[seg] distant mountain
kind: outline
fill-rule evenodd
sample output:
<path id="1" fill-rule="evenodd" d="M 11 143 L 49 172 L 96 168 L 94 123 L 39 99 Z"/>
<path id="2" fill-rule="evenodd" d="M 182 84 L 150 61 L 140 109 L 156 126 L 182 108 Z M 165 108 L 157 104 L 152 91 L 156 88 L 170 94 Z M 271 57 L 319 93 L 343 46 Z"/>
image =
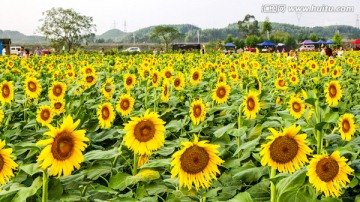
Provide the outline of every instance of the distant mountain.
<path id="1" fill-rule="evenodd" d="M 336 32 L 339 32 L 343 39 L 353 39 L 360 38 L 360 29 L 350 26 L 344 25 L 340 25 L 309 27 L 305 27 L 282 23 L 271 22 L 272 26 L 272 30 L 270 34 L 277 32 L 286 32 L 298 40 L 309 37 L 310 34 L 315 33 L 318 38 L 329 39 L 333 37 Z M 214 41 L 225 40 L 230 33 L 233 38 L 237 37 L 241 39 L 245 38 L 238 31 L 237 23 L 233 23 L 223 28 L 203 29 L 190 24 L 170 25 L 166 25 L 175 27 L 186 36 L 182 39 L 180 39 L 176 42 L 198 42 L 198 32 L 200 36 L 199 38 L 201 43 Z M 150 35 L 154 26 L 143 28 L 133 32 L 124 32 L 118 29 L 111 29 L 100 35 L 95 36 L 94 42 L 102 43 L 107 42 L 132 43 L 135 39 L 136 43 L 156 43 L 157 41 L 153 39 L 150 39 Z M 47 43 L 44 37 L 38 36 L 28 36 L 16 31 L 0 30 L 0 38 L 11 38 L 12 42 L 16 44 L 37 43 Z M 263 22 L 259 22 L 259 30 L 260 28 Z"/>
<path id="2" fill-rule="evenodd" d="M 4 30 L 0 30 L 0 38 L 10 38 L 13 44 L 43 44 L 48 42 L 45 39 L 45 37 L 33 35 L 28 36 L 21 33 L 17 31 Z"/>

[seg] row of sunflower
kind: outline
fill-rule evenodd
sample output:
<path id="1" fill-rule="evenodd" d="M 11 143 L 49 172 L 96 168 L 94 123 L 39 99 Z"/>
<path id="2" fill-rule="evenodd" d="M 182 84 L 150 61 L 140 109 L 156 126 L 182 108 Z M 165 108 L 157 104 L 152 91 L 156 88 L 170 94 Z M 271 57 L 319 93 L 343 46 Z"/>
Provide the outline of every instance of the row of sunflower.
<path id="1" fill-rule="evenodd" d="M 14 56 L 0 57 L 0 125 L 1 137 L 0 166 L 1 200 L 32 200 L 43 199 L 71 201 L 87 200 L 94 201 L 180 201 L 184 200 L 207 201 L 279 201 L 356 200 L 360 198 L 358 186 L 360 162 L 358 158 L 359 138 L 356 124 L 359 117 L 359 85 L 358 80 L 360 67 L 357 63 L 360 55 L 356 52 L 348 52 L 344 58 L 328 59 L 313 53 L 302 53 L 297 61 L 287 60 L 286 56 L 271 54 L 240 54 L 230 58 L 217 54 L 167 54 L 154 56 L 143 54 L 131 56 L 116 55 L 106 56 L 79 53 L 71 55 L 59 55 L 21 59 Z"/>

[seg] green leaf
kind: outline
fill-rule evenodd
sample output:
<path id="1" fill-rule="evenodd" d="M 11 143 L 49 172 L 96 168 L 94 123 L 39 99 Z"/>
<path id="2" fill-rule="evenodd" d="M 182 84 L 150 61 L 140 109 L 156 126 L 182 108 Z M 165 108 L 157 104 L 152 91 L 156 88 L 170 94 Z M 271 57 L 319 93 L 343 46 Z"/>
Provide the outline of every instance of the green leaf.
<path id="1" fill-rule="evenodd" d="M 277 198 L 280 199 L 282 198 L 285 193 L 290 192 L 292 192 L 298 190 L 301 185 L 303 185 L 304 182 L 306 177 L 306 169 L 302 169 L 300 170 L 299 170 L 285 178 L 281 179 L 276 185 Z"/>
<path id="2" fill-rule="evenodd" d="M 245 191 L 249 193 L 254 201 L 269 201 L 270 199 L 270 181 L 266 180 L 259 182 L 259 183 L 252 186 L 247 190 Z"/>
<path id="3" fill-rule="evenodd" d="M 230 135 L 236 137 L 240 137 L 245 134 L 247 127 L 242 127 L 240 128 L 229 129 L 231 130 L 227 133 Z"/>
<path id="4" fill-rule="evenodd" d="M 48 195 L 50 200 L 59 200 L 61 197 L 63 193 L 63 188 L 61 183 L 59 179 L 57 178 L 50 178 L 48 188 Z"/>
<path id="5" fill-rule="evenodd" d="M 262 176 L 267 174 L 268 172 L 268 168 L 266 167 L 254 167 L 253 165 L 249 166 L 245 166 L 248 164 L 246 164 L 241 167 L 242 168 L 235 169 L 232 171 L 237 171 L 233 173 L 233 178 L 237 180 L 239 179 L 243 181 L 243 182 L 250 183 L 258 181 Z"/>
<path id="6" fill-rule="evenodd" d="M 281 126 L 280 122 L 276 121 L 266 121 L 262 124 L 263 128 L 276 128 L 281 127 Z"/>
<path id="7" fill-rule="evenodd" d="M 141 167 L 142 169 L 147 168 L 154 168 L 158 167 L 167 168 L 170 166 L 170 158 L 166 159 L 159 159 L 153 160 L 150 162 L 145 164 Z"/>
<path id="8" fill-rule="evenodd" d="M 250 194 L 247 192 L 242 192 L 238 194 L 235 197 L 228 201 L 231 202 L 253 202 L 253 201 Z"/>
<path id="9" fill-rule="evenodd" d="M 317 196 L 316 193 L 315 189 L 309 185 L 305 185 L 307 186 L 304 186 L 294 190 L 286 192 L 279 197 L 278 201 L 287 201 L 298 202 L 311 201 L 315 201 Z"/>
<path id="10" fill-rule="evenodd" d="M 85 161 L 95 160 L 99 160 L 111 159 L 121 154 L 120 153 L 117 149 L 118 148 L 112 148 L 114 149 L 104 151 L 100 150 L 93 150 L 89 152 L 88 152 L 84 155 Z"/>
<path id="11" fill-rule="evenodd" d="M 216 188 L 209 190 L 211 191 L 206 192 L 205 197 L 212 198 L 212 197 L 216 197 L 218 195 L 218 191 L 219 191 L 223 188 L 218 187 Z"/>
<path id="12" fill-rule="evenodd" d="M 19 169 L 22 170 L 31 176 L 37 173 L 39 173 L 43 171 L 39 168 L 39 164 L 41 163 L 34 163 L 32 164 L 24 164 L 20 165 Z"/>
<path id="13" fill-rule="evenodd" d="M 109 187 L 113 189 L 117 189 L 121 191 L 125 189 L 128 186 L 134 183 L 134 180 L 131 179 L 132 176 L 126 173 L 119 173 L 114 176 L 111 177 L 109 181 Z"/>
<path id="14" fill-rule="evenodd" d="M 333 113 L 329 113 L 325 115 L 324 119 L 322 119 L 322 122 L 331 123 L 337 123 L 339 119 L 339 113 L 337 112 L 331 112 Z"/>
<path id="15" fill-rule="evenodd" d="M 42 188 L 42 180 L 40 176 L 35 179 L 30 187 L 24 188 L 19 191 L 12 200 L 13 202 L 17 202 L 17 201 L 21 202 L 23 201 L 27 201 L 26 199 L 34 195 L 41 186 Z"/>
<path id="16" fill-rule="evenodd" d="M 165 127 L 167 131 L 168 130 L 172 132 L 178 132 L 184 127 L 183 125 L 183 121 L 181 120 L 174 120 L 170 121 Z"/>
<path id="17" fill-rule="evenodd" d="M 95 180 L 97 180 L 100 176 L 105 175 L 111 172 L 111 167 L 109 166 L 96 165 L 94 166 L 88 167 L 86 170 L 82 171 L 88 179 Z"/>
<path id="18" fill-rule="evenodd" d="M 252 150 L 258 145 L 260 137 L 259 137 L 255 139 L 241 144 L 240 146 L 235 152 L 233 156 L 237 155 L 237 153 L 238 153 L 242 150 Z"/>
<path id="19" fill-rule="evenodd" d="M 314 106 L 315 106 L 316 98 L 309 98 L 305 100 L 305 103 L 310 104 Z"/>
<path id="20" fill-rule="evenodd" d="M 233 123 L 229 124 L 216 130 L 214 133 L 215 137 L 219 138 L 225 134 L 226 132 L 230 132 L 228 131 L 233 128 L 236 123 Z"/>
<path id="21" fill-rule="evenodd" d="M 146 190 L 149 195 L 155 195 L 166 192 L 168 188 L 164 185 L 160 184 L 152 184 L 148 186 L 146 186 Z"/>
<path id="22" fill-rule="evenodd" d="M 358 185 L 359 182 L 357 178 L 355 176 L 351 181 L 348 186 L 351 188 L 353 188 Z"/>
<path id="23" fill-rule="evenodd" d="M 251 129 L 247 135 L 247 136 L 246 140 L 251 141 L 249 140 L 253 140 L 259 137 L 262 131 L 263 127 L 261 124 L 259 124 L 257 125 Z"/>

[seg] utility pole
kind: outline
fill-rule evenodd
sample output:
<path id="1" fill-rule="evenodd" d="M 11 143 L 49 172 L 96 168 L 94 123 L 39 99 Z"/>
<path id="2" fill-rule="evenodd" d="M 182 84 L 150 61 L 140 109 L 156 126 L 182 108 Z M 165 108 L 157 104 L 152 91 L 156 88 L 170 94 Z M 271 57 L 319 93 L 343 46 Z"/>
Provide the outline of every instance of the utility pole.
<path id="1" fill-rule="evenodd" d="M 124 32 L 127 32 L 127 27 L 126 20 L 124 20 Z"/>
<path id="2" fill-rule="evenodd" d="M 198 44 L 200 44 L 200 34 L 198 29 L 197 32 Z"/>
<path id="3" fill-rule="evenodd" d="M 133 43 L 135 46 L 135 33 L 133 33 Z"/>

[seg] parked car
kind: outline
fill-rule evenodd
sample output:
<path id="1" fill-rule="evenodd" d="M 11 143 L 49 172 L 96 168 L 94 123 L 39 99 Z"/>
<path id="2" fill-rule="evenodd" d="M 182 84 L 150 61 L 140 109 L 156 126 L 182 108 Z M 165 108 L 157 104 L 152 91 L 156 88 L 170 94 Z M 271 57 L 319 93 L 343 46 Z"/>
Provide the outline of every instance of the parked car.
<path id="1" fill-rule="evenodd" d="M 51 54 L 51 53 L 50 49 L 44 49 L 42 50 L 41 51 L 41 55 L 46 55 Z"/>
<path id="2" fill-rule="evenodd" d="M 303 45 L 298 49 L 301 51 L 314 51 L 315 50 L 315 46 L 313 45 Z"/>
<path id="3" fill-rule="evenodd" d="M 19 53 L 21 46 L 10 46 L 10 54 L 16 54 L 17 55 Z"/>
<path id="4" fill-rule="evenodd" d="M 130 47 L 128 48 L 122 51 L 125 52 L 141 52 L 141 49 L 138 47 Z"/>

